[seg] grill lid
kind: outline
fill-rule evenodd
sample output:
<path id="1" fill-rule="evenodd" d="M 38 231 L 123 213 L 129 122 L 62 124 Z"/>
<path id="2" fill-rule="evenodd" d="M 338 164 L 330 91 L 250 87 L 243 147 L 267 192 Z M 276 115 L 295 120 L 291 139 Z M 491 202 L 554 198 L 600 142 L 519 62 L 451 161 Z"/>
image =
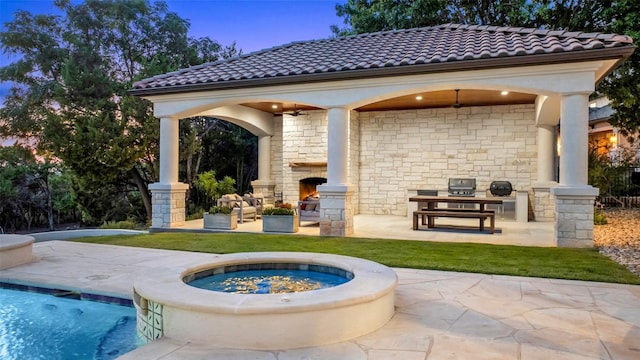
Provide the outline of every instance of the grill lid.
<path id="1" fill-rule="evenodd" d="M 508 181 L 493 181 L 490 185 L 490 191 L 492 195 L 497 196 L 507 196 L 511 195 L 512 191 L 513 191 L 512 184 Z"/>
<path id="2" fill-rule="evenodd" d="M 449 178 L 448 186 L 448 190 L 449 194 L 453 195 L 462 196 L 475 196 L 476 182 L 475 178 Z"/>
<path id="3" fill-rule="evenodd" d="M 476 189 L 476 179 L 474 178 L 449 178 L 449 182 L 448 187 L 449 191 L 453 191 L 468 190 L 475 191 Z"/>

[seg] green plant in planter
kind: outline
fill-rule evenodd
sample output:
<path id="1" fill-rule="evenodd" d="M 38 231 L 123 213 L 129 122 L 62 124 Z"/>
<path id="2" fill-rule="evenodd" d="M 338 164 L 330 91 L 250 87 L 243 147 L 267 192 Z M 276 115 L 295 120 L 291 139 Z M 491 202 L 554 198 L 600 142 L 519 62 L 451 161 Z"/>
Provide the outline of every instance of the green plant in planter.
<path id="1" fill-rule="evenodd" d="M 267 208 L 263 210 L 263 215 L 294 215 L 294 210 L 292 209 L 278 207 L 275 207 L 271 208 Z"/>
<path id="2" fill-rule="evenodd" d="M 234 210 L 230 207 L 226 206 L 212 206 L 209 210 L 209 214 L 227 214 L 225 215 L 231 214 L 232 210 Z"/>

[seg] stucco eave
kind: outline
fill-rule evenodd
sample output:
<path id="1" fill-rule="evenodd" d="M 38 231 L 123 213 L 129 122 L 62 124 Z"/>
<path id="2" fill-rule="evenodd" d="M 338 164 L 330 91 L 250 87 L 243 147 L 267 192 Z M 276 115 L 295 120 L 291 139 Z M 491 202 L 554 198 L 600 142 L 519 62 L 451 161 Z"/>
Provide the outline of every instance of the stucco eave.
<path id="1" fill-rule="evenodd" d="M 561 63 L 582 62 L 604 60 L 619 60 L 609 69 L 602 69 L 601 74 L 608 74 L 616 66 L 630 56 L 635 51 L 635 46 L 631 46 L 564 53 L 559 53 L 472 60 L 404 66 L 375 68 L 300 75 L 239 80 L 219 82 L 179 85 L 163 87 L 136 89 L 130 89 L 129 93 L 136 96 L 142 96 L 163 95 L 216 90 L 225 90 L 256 87 L 331 81 L 352 80 L 357 79 L 422 74 L 444 72 L 455 72 L 499 68 L 557 64 Z"/>

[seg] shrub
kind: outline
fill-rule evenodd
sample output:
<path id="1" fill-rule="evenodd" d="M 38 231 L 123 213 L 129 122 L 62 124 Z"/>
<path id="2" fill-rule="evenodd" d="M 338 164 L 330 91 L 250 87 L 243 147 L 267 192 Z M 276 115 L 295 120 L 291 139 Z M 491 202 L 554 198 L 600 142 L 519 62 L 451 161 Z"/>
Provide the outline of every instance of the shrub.
<path id="1" fill-rule="evenodd" d="M 278 207 L 274 207 L 272 208 L 267 208 L 263 210 L 263 215 L 294 215 L 294 211 L 295 210 L 286 208 Z"/>
<path id="2" fill-rule="evenodd" d="M 608 223 L 606 216 L 604 212 L 596 208 L 594 208 L 594 224 L 597 225 L 604 225 Z"/>
<path id="3" fill-rule="evenodd" d="M 135 229 L 139 229 L 141 226 L 131 219 L 126 220 L 114 222 L 106 222 L 99 226 L 100 229 L 129 229 L 133 230 Z"/>
<path id="4" fill-rule="evenodd" d="M 188 220 L 202 219 L 203 217 L 204 210 L 200 208 L 201 209 L 198 209 L 194 212 L 191 214 L 187 215 L 185 220 L 190 221 Z"/>
<path id="5" fill-rule="evenodd" d="M 227 214 L 225 215 L 231 214 L 232 210 L 234 210 L 230 207 L 224 206 L 212 206 L 209 210 L 209 214 Z"/>

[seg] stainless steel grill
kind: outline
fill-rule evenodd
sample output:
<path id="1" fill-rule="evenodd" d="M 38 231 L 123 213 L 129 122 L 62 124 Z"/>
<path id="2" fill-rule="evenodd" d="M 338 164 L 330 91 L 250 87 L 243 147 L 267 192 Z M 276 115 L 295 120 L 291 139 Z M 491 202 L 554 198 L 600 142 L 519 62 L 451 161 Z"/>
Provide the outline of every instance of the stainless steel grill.
<path id="1" fill-rule="evenodd" d="M 449 196 L 466 196 L 471 197 L 475 196 L 476 188 L 476 178 L 449 178 L 448 185 L 448 190 Z"/>

